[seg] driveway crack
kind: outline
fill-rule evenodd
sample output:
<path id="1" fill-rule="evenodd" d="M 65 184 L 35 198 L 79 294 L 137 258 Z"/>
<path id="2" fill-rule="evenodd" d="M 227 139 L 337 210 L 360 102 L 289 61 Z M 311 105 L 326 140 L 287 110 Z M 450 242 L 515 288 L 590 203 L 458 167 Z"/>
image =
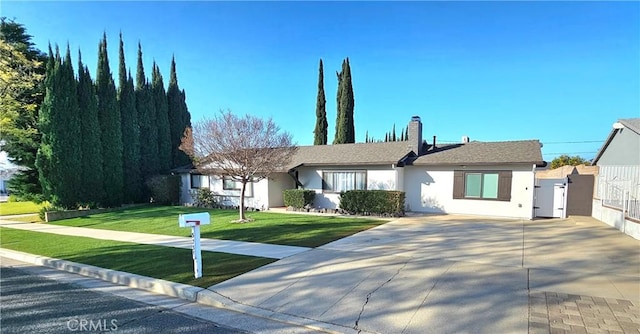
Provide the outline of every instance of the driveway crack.
<path id="1" fill-rule="evenodd" d="M 406 260 L 403 264 L 388 280 L 379 285 L 379 286 L 369 293 L 367 295 L 364 303 L 355 322 L 355 326 L 353 328 L 359 332 L 357 333 L 362 333 L 362 329 L 359 326 L 359 322 L 370 299 L 372 295 L 384 286 L 393 280 L 407 265 L 409 261 L 410 260 Z"/>

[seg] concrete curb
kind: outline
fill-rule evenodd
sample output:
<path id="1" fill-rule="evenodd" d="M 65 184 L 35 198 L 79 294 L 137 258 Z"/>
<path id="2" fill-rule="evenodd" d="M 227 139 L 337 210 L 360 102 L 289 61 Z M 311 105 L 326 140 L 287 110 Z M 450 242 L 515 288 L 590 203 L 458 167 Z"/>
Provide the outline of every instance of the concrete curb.
<path id="1" fill-rule="evenodd" d="M 286 314 L 238 303 L 213 291 L 203 288 L 125 272 L 53 258 L 0 248 L 0 256 L 31 264 L 47 267 L 109 282 L 155 293 L 179 298 L 204 305 L 227 309 L 257 317 L 269 319 L 293 325 L 300 326 L 316 331 L 322 331 L 330 333 L 366 333 L 366 331 L 359 331 L 355 329 Z"/>

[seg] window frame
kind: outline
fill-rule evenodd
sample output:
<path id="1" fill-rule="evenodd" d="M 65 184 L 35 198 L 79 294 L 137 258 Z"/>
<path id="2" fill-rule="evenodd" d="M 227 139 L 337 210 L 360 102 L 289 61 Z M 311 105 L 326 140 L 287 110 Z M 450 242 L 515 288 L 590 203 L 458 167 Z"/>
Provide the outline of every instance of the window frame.
<path id="1" fill-rule="evenodd" d="M 455 199 L 489 201 L 511 201 L 512 176 L 513 172 L 512 170 L 454 170 L 453 191 L 453 199 Z M 482 197 L 484 189 L 483 185 L 484 181 L 484 174 L 498 174 L 497 187 L 497 198 L 488 198 Z M 467 174 L 481 174 L 480 197 L 467 196 Z"/>
<path id="2" fill-rule="evenodd" d="M 498 172 L 469 171 L 464 174 L 464 198 L 467 199 L 490 200 L 498 200 L 498 194 L 500 178 Z M 495 180 L 495 197 L 486 197 L 485 190 L 485 183 L 487 175 L 494 175 L 498 177 Z M 479 175 L 479 196 L 473 196 L 468 194 L 469 190 L 469 175 Z"/>
<path id="3" fill-rule="evenodd" d="M 189 183 L 190 189 L 196 189 L 209 188 L 209 176 L 207 175 L 196 173 L 191 173 L 190 176 Z M 198 177 L 199 181 L 197 186 L 194 186 L 194 177 Z M 207 182 L 203 182 L 205 177 L 207 177 Z M 203 185 L 203 183 L 207 183 L 207 185 Z"/>
<path id="4" fill-rule="evenodd" d="M 367 170 L 356 169 L 352 170 L 322 170 L 322 189 L 323 193 L 337 194 L 341 193 L 345 191 L 354 190 L 367 190 L 368 186 L 368 176 Z M 340 191 L 336 191 L 328 188 L 329 184 L 327 181 L 328 174 L 337 174 L 335 173 L 348 174 L 353 174 L 353 182 L 352 189 L 349 189 Z M 363 185 L 364 185 L 363 189 L 358 189 L 357 186 L 358 182 L 357 174 L 363 174 Z"/>
<path id="5" fill-rule="evenodd" d="M 239 197 L 240 195 L 242 184 L 240 181 L 233 180 L 230 176 L 221 176 L 222 183 L 222 187 L 223 191 L 229 191 L 233 193 L 229 194 L 227 192 L 227 196 L 235 197 Z M 251 198 L 254 196 L 253 189 L 254 180 L 249 180 L 246 185 L 245 194 L 245 198 Z M 235 187 L 233 188 L 227 187 L 226 182 L 235 182 Z"/>
<path id="6" fill-rule="evenodd" d="M 241 183 L 239 186 L 239 181 L 233 180 L 231 177 L 227 176 L 223 176 L 222 179 L 223 186 L 223 190 L 234 190 L 238 191 L 241 190 Z M 232 182 L 234 183 L 234 187 L 229 187 L 227 186 L 227 182 Z"/>

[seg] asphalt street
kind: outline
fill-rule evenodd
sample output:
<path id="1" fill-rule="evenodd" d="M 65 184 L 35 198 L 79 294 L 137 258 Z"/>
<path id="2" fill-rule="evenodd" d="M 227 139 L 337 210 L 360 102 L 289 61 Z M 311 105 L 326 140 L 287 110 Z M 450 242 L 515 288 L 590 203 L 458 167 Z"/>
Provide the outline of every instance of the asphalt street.
<path id="1" fill-rule="evenodd" d="M 77 285 L 64 283 L 46 278 L 15 268 L 0 267 L 0 333 L 62 333 L 85 332 L 148 333 L 246 333 L 241 331 L 200 319 L 162 307 L 147 304 L 106 293 L 87 290 Z"/>

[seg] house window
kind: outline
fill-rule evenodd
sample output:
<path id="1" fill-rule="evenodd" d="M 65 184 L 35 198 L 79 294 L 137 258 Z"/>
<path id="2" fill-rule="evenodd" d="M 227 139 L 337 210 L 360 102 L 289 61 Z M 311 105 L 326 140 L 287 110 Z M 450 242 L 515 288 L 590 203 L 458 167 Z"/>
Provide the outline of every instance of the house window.
<path id="1" fill-rule="evenodd" d="M 232 196 L 238 196 L 240 191 L 242 190 L 242 182 L 234 180 L 230 177 L 224 175 L 222 179 L 223 183 L 223 190 L 227 190 L 232 191 Z M 253 181 L 249 181 L 246 185 L 245 192 L 245 197 L 253 197 Z"/>
<path id="2" fill-rule="evenodd" d="M 207 188 L 209 187 L 209 178 L 207 175 L 195 174 L 190 174 L 190 181 L 191 187 L 192 189 Z"/>
<path id="3" fill-rule="evenodd" d="M 453 199 L 478 199 L 487 200 L 510 201 L 511 197 L 511 191 L 512 171 L 454 171 L 454 176 Z"/>
<path id="4" fill-rule="evenodd" d="M 366 190 L 366 171 L 323 171 L 323 190 L 327 192 L 342 192 L 350 190 Z"/>
<path id="5" fill-rule="evenodd" d="M 470 198 L 493 199 L 497 199 L 499 174 L 497 173 L 465 173 L 465 197 Z"/>
<path id="6" fill-rule="evenodd" d="M 241 190 L 242 184 L 241 182 L 233 180 L 231 177 L 225 176 L 223 178 L 223 189 L 226 190 Z"/>

